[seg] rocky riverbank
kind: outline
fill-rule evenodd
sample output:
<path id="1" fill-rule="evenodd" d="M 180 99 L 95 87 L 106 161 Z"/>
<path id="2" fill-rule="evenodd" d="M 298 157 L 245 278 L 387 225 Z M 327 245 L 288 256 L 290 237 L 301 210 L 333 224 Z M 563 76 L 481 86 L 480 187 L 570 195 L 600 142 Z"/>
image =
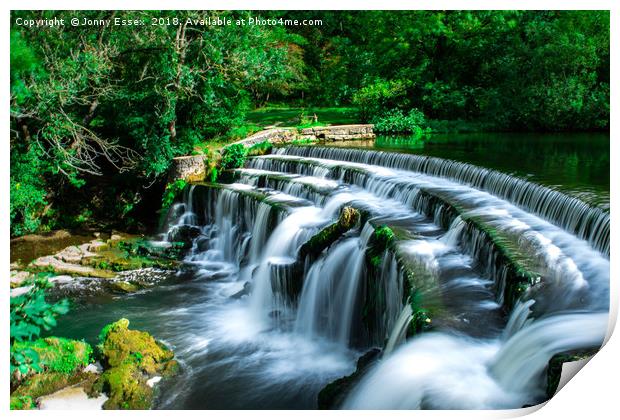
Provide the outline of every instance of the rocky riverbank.
<path id="1" fill-rule="evenodd" d="M 33 342 L 20 342 L 13 346 L 19 351 L 36 351 L 39 356 L 40 369 L 19 373 L 11 378 L 11 409 L 150 409 L 155 395 L 155 385 L 164 379 L 177 374 L 179 367 L 173 352 L 146 332 L 128 329 L 129 321 L 125 318 L 104 327 L 99 335 L 99 343 L 95 350 L 86 342 L 54 337 L 39 339 Z"/>

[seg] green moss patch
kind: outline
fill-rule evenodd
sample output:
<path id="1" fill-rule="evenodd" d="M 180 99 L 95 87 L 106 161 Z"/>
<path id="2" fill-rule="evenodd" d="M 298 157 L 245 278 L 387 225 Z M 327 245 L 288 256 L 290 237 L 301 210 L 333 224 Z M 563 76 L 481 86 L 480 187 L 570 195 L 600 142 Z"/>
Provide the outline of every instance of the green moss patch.
<path id="1" fill-rule="evenodd" d="M 312 238 L 302 245 L 299 252 L 300 260 L 303 261 L 307 255 L 315 258 L 322 253 L 325 249 L 329 247 L 345 233 L 356 226 L 360 219 L 360 212 L 356 209 L 349 206 L 342 208 L 338 221 L 326 227 L 312 237 Z"/>

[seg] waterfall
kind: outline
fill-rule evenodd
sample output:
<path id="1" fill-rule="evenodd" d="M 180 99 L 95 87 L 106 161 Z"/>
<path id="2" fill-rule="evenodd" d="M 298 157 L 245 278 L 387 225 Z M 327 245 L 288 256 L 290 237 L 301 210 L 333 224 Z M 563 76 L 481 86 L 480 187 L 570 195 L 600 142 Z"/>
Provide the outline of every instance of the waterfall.
<path id="1" fill-rule="evenodd" d="M 403 308 L 401 313 L 395 324 L 393 330 L 390 335 L 387 343 L 385 347 L 384 354 L 387 356 L 391 354 L 396 346 L 404 341 L 406 334 L 406 330 L 412 318 L 413 313 L 411 306 L 408 301 Z"/>
<path id="2" fill-rule="evenodd" d="M 593 247 L 609 256 L 609 244 L 610 222 L 609 213 L 597 207 L 593 207 L 578 199 L 549 188 L 493 170 L 455 161 L 428 156 L 375 151 L 335 148 L 307 147 L 288 147 L 275 150 L 278 155 L 288 155 L 355 162 L 423 173 L 448 179 L 480 189 L 507 200 L 529 212 L 536 214 L 588 241 Z"/>
<path id="3" fill-rule="evenodd" d="M 540 379 L 552 355 L 568 350 L 601 346 L 605 334 L 608 316 L 604 313 L 559 315 L 534 322 L 520 331 L 507 341 L 503 342 L 496 340 L 484 341 L 440 333 L 428 333 L 403 345 L 366 375 L 345 401 L 343 409 L 504 409 L 542 402 L 545 397 Z"/>
<path id="4" fill-rule="evenodd" d="M 549 360 L 555 354 L 570 350 L 597 347 L 602 345 L 607 328 L 609 315 L 605 313 L 575 313 L 555 316 L 535 321 L 512 336 L 504 343 L 490 365 L 490 370 L 504 389 L 514 392 L 523 392 L 536 387 L 538 377 L 543 373 Z"/>
<path id="5" fill-rule="evenodd" d="M 236 324 L 244 326 L 241 340 L 250 340 L 258 348 L 268 341 L 284 347 L 293 343 L 320 343 L 339 353 L 360 352 L 372 346 L 384 347 L 383 356 L 348 395 L 345 408 L 513 408 L 542 401 L 545 367 L 554 353 L 599 345 L 609 296 L 608 214 L 553 190 L 486 169 L 447 160 L 392 153 L 314 147 L 308 148 L 277 148 L 277 154 L 250 158 L 245 167 L 232 171 L 232 184 L 195 184 L 186 189 L 183 203 L 174 204 L 169 213 L 169 241 L 177 230 L 192 227 L 193 243 L 184 262 L 201 268 L 197 281 L 219 280 L 221 305 L 230 305 Z M 306 256 L 299 249 L 318 233 L 324 232 L 337 221 L 343 205 L 359 210 L 361 224 L 339 235 L 316 255 Z M 374 231 L 384 225 L 394 234 L 390 244 L 378 249 Z M 434 332 L 410 328 L 413 318 L 428 313 Z M 296 364 L 289 360 L 281 362 L 289 369 Z M 527 290 L 515 292 L 524 283 Z"/>
<path id="6" fill-rule="evenodd" d="M 295 210 L 279 224 L 271 234 L 261 254 L 260 263 L 253 277 L 253 288 L 251 298 L 251 309 L 255 320 L 264 322 L 272 309 L 279 310 L 284 308 L 273 308 L 274 292 L 271 285 L 272 266 L 295 261 L 296 252 L 301 245 L 310 238 L 313 231 L 305 227 L 318 222 L 321 209 L 316 207 L 303 207 Z"/>

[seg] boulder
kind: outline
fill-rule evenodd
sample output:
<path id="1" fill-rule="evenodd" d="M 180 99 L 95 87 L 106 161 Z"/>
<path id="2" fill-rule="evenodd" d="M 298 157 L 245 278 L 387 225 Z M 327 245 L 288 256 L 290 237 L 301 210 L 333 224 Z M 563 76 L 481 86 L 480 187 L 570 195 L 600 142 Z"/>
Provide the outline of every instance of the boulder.
<path id="1" fill-rule="evenodd" d="M 99 336 L 100 340 L 99 348 L 102 354 L 105 370 L 95 385 L 95 390 L 108 392 L 109 399 L 104 403 L 104 409 L 150 409 L 153 398 L 153 391 L 149 383 L 154 385 L 153 378 L 159 376 L 164 378 L 175 374 L 178 369 L 178 364 L 174 359 L 174 353 L 146 332 L 128 329 L 129 323 L 128 319 L 122 319 L 103 328 Z"/>

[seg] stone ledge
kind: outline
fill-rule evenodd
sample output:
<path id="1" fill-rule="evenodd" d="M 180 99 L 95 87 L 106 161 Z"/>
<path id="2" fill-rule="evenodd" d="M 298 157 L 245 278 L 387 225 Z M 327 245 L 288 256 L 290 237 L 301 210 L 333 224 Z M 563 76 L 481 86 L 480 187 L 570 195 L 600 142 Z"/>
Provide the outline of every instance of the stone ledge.
<path id="1" fill-rule="evenodd" d="M 258 132 L 246 138 L 231 144 L 240 144 L 247 148 L 267 141 L 274 145 L 283 145 L 301 139 L 322 142 L 340 142 L 364 140 L 370 140 L 375 138 L 372 124 L 353 124 L 349 125 L 320 126 L 301 129 L 293 128 L 272 128 Z M 194 155 L 190 156 L 174 157 L 168 176 L 168 181 L 172 182 L 179 179 L 183 179 L 189 182 L 199 182 L 205 180 L 207 173 L 206 155 Z"/>

